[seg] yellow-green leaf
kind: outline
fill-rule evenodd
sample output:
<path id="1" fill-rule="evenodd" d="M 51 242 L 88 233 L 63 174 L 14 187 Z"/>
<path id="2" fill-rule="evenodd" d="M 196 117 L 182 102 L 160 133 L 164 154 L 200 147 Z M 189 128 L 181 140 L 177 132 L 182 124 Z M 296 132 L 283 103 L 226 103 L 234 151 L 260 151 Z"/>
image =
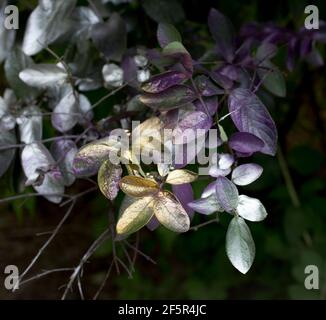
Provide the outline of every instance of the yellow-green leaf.
<path id="1" fill-rule="evenodd" d="M 181 184 L 190 183 L 196 180 L 198 175 L 195 173 L 188 170 L 182 169 L 178 169 L 169 173 L 167 178 L 166 181 L 166 182 L 170 184 L 177 185 Z"/>
<path id="2" fill-rule="evenodd" d="M 122 169 L 120 165 L 115 165 L 110 163 L 109 158 L 102 163 L 102 164 L 99 170 L 98 175 L 98 184 L 100 189 L 104 196 L 110 200 L 112 200 L 117 196 L 119 189 L 119 182 L 121 178 L 122 173 Z"/>
<path id="3" fill-rule="evenodd" d="M 161 224 L 172 231 L 177 232 L 185 232 L 189 230 L 190 224 L 190 220 L 188 215 L 180 203 L 175 197 L 174 195 L 167 191 L 163 191 L 158 194 L 155 198 L 156 200 L 154 204 L 154 214 Z"/>
<path id="4" fill-rule="evenodd" d="M 152 195 L 158 192 L 159 188 L 158 184 L 155 182 L 151 180 L 136 176 L 124 176 L 120 181 L 120 187 L 123 192 L 130 196 L 135 197 L 142 197 Z"/>
<path id="5" fill-rule="evenodd" d="M 152 217 L 154 213 L 153 209 L 153 205 L 155 202 L 155 198 L 151 196 L 147 196 L 139 199 L 126 208 L 117 222 L 116 231 L 118 235 L 125 234 L 130 234 L 136 232 L 148 223 Z"/>

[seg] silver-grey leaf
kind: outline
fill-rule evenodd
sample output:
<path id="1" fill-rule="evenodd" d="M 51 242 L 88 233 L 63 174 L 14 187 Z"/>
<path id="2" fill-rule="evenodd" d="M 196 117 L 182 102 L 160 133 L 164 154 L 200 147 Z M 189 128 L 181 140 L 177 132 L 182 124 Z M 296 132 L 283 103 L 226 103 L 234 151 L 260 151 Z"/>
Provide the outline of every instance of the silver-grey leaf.
<path id="1" fill-rule="evenodd" d="M 238 204 L 238 192 L 237 188 L 230 180 L 223 176 L 218 176 L 220 177 L 217 177 L 215 186 L 216 190 L 216 196 L 218 201 L 223 209 L 228 212 L 231 212 L 235 210 Z"/>
<path id="2" fill-rule="evenodd" d="M 78 103 L 75 96 L 73 90 L 68 86 L 65 94 L 58 104 L 54 109 L 51 119 L 53 127 L 57 129 L 58 131 L 63 132 L 69 131 L 71 129 L 77 124 L 79 116 L 78 113 Z"/>
<path id="3" fill-rule="evenodd" d="M 208 215 L 219 212 L 223 212 L 224 211 L 220 204 L 217 201 L 215 193 L 214 193 L 205 198 L 200 198 L 189 203 L 188 204 L 189 207 L 202 214 Z"/>
<path id="4" fill-rule="evenodd" d="M 28 19 L 22 46 L 23 51 L 28 55 L 33 55 L 39 52 L 48 45 L 54 41 L 68 29 L 69 25 L 69 18 L 77 0 L 40 0 L 39 4 L 30 15 Z"/>
<path id="5" fill-rule="evenodd" d="M 245 222 L 243 218 L 235 216 L 231 221 L 228 228 L 226 238 L 226 249 L 227 255 L 233 266 L 237 269 L 243 274 L 247 273 L 251 266 L 254 260 L 255 254 L 255 245 L 249 228 Z"/>
<path id="6" fill-rule="evenodd" d="M 265 220 L 264 219 L 268 216 L 266 210 L 263 205 L 258 199 L 249 197 L 245 195 L 240 195 L 239 198 L 239 202 L 236 210 L 239 215 L 245 219 L 249 221 L 255 221 L 253 222 Z"/>
<path id="7" fill-rule="evenodd" d="M 260 165 L 252 163 L 248 163 L 250 164 L 244 164 L 237 167 L 233 170 L 232 175 L 232 181 L 236 184 L 242 186 L 247 185 L 253 182 L 258 179 L 261 175 L 263 171 L 263 169 Z"/>
<path id="8" fill-rule="evenodd" d="M 62 68 L 56 65 L 52 64 L 38 64 L 23 70 L 19 74 L 19 78 L 27 84 L 34 87 L 39 88 L 45 88 L 58 85 L 62 85 L 66 81 L 67 77 L 66 71 Z"/>
<path id="9" fill-rule="evenodd" d="M 27 144 L 39 141 L 42 137 L 42 130 L 43 126 L 42 115 L 41 110 L 36 106 L 29 106 L 24 109 L 20 116 L 16 120 L 19 126 L 20 136 L 21 141 Z"/>

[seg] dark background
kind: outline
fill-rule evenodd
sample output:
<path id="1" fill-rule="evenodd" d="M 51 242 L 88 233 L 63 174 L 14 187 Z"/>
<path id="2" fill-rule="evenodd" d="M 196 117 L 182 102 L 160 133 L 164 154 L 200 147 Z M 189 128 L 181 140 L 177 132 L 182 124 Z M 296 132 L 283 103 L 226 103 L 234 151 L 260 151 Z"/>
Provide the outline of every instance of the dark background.
<path id="1" fill-rule="evenodd" d="M 280 56 L 278 65 L 285 75 L 287 86 L 287 98 L 276 99 L 274 104 L 269 106 L 279 130 L 280 151 L 275 158 L 267 156 L 255 156 L 255 161 L 265 168 L 261 178 L 246 190 L 248 195 L 259 198 L 264 204 L 269 214 L 268 218 L 262 223 L 249 223 L 256 245 L 256 258 L 249 274 L 243 275 L 233 268 L 225 255 L 225 235 L 229 219 L 223 216 L 220 222 L 183 235 L 177 235 L 161 227 L 153 233 L 144 228 L 140 233 L 139 248 L 156 261 L 155 266 L 138 254 L 132 280 L 122 269 L 120 275 L 113 271 L 100 297 L 104 299 L 155 299 L 159 298 L 214 299 L 326 299 L 326 169 L 325 165 L 326 145 L 326 90 L 325 67 L 314 69 L 299 61 L 294 72 L 288 72 L 285 67 L 285 59 Z M 50 234 L 38 234 L 53 230 L 65 212 L 42 198 L 15 201 L 6 206 L 0 206 L 0 279 L 2 283 L 4 265 L 15 264 L 23 271 Z M 193 46 L 197 32 L 209 36 L 206 23 L 209 8 L 213 6 L 228 16 L 238 30 L 242 24 L 251 21 L 266 22 L 270 21 L 296 29 L 302 27 L 304 19 L 304 6 L 312 1 L 204 1 L 188 0 L 183 2 L 187 20 L 177 25 L 182 34 L 185 46 Z M 78 202 L 71 217 L 31 271 L 30 275 L 49 269 L 75 266 L 85 251 L 107 225 L 107 202 L 99 193 L 92 193 Z M 20 289 L 14 294 L 8 291 L 0 283 L 0 299 L 56 299 L 63 293 L 58 288 L 68 282 L 70 272 L 52 274 L 43 279 L 35 280 Z M 92 298 L 99 286 L 111 262 L 112 245 L 108 241 L 90 260 L 84 270 L 82 282 L 86 298 Z M 137 18 L 141 32 L 132 32 L 127 39 L 131 45 L 140 41 L 148 47 L 156 47 L 156 24 L 146 16 L 142 10 L 137 8 L 130 8 L 130 14 Z M 304 268 L 310 264 L 318 265 L 320 275 L 320 289 L 308 291 L 304 287 Z M 22 20 L 26 19 L 27 6 L 33 6 L 33 2 L 18 1 L 23 9 Z M 314 2 L 320 9 L 320 19 L 325 19 L 325 1 Z M 194 184 L 195 192 L 198 198 L 206 182 L 199 181 Z M 0 181 L 1 198 L 7 186 L 5 178 Z M 82 186 L 78 184 L 71 188 L 70 192 L 77 192 Z M 192 224 L 204 222 L 205 218 L 198 216 Z M 4 85 L 3 70 L 0 75 L 1 92 Z M 76 292 L 70 298 L 80 298 Z"/>

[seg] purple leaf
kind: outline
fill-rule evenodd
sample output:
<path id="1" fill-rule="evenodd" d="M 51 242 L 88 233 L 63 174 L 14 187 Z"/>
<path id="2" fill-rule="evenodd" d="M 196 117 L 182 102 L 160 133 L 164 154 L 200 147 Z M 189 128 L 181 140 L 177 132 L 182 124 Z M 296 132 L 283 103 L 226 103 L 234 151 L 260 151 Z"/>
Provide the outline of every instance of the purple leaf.
<path id="1" fill-rule="evenodd" d="M 158 26 L 157 35 L 157 39 L 162 49 L 170 43 L 176 41 L 180 42 L 182 41 L 181 36 L 177 29 L 172 25 L 167 23 L 160 23 Z"/>
<path id="2" fill-rule="evenodd" d="M 142 89 L 146 92 L 151 93 L 158 93 L 163 91 L 175 85 L 179 84 L 185 80 L 187 78 L 185 74 L 181 72 L 177 71 L 168 71 L 154 76 L 147 82 L 142 85 Z"/>
<path id="3" fill-rule="evenodd" d="M 75 143 L 71 140 L 68 140 L 63 138 L 52 143 L 50 150 L 53 157 L 57 162 L 63 176 L 64 183 L 67 187 L 73 184 L 75 180 L 75 177 L 72 171 L 73 163 L 74 158 L 77 152 L 77 148 Z"/>
<path id="4" fill-rule="evenodd" d="M 244 164 L 237 167 L 233 170 L 232 175 L 232 181 L 237 185 L 242 186 L 247 185 L 253 182 L 258 179 L 261 175 L 263 171 L 263 169 L 260 165 L 252 163 L 248 163 L 250 164 Z"/>
<path id="5" fill-rule="evenodd" d="M 146 105 L 156 110 L 169 110 L 174 109 L 182 105 L 195 100 L 196 96 L 195 92 L 189 87 L 184 85 L 176 85 L 169 88 L 162 92 L 158 93 L 145 93 L 140 96 L 140 101 Z"/>
<path id="6" fill-rule="evenodd" d="M 146 226 L 150 231 L 154 231 L 156 229 L 160 226 L 160 222 L 158 220 L 155 216 L 155 214 L 146 225 Z"/>
<path id="7" fill-rule="evenodd" d="M 201 94 L 201 95 L 209 97 L 212 96 L 220 94 L 224 94 L 224 90 L 214 85 L 210 79 L 206 76 L 204 75 L 200 75 L 195 78 L 195 82 L 198 89 Z"/>
<path id="8" fill-rule="evenodd" d="M 126 48 L 127 34 L 126 29 L 126 25 L 124 21 L 120 16 L 120 15 L 114 12 L 110 17 L 108 21 L 95 24 L 92 29 L 92 39 L 94 43 L 98 50 L 104 54 L 106 58 L 115 60 L 120 61 L 121 58 Z"/>
<path id="9" fill-rule="evenodd" d="M 192 187 L 190 183 L 185 183 L 187 184 L 176 185 L 172 185 L 172 189 L 174 194 L 178 199 L 181 204 L 186 211 L 191 220 L 192 216 L 193 218 L 194 213 L 193 209 L 187 204 L 194 200 L 194 197 Z"/>
<path id="10" fill-rule="evenodd" d="M 202 98 L 205 104 L 205 106 L 203 104 L 199 99 L 194 102 L 194 104 L 197 110 L 202 112 L 206 113 L 206 109 L 207 109 L 210 115 L 212 116 L 217 112 L 218 108 L 218 100 L 217 96 L 214 96 L 210 97 L 204 97 Z M 206 106 L 206 108 L 204 107 Z"/>
<path id="11" fill-rule="evenodd" d="M 275 156 L 277 144 L 277 132 L 275 124 L 264 104 L 260 100 L 258 97 L 247 89 L 239 88 L 232 91 L 229 97 L 229 101 L 228 102 L 232 120 L 239 131 L 250 133 L 261 139 L 264 143 L 263 149 L 259 150 L 263 153 Z"/>
<path id="12" fill-rule="evenodd" d="M 251 154 L 255 152 L 261 151 L 264 146 L 264 142 L 253 134 L 245 132 L 235 132 L 229 139 L 229 146 L 234 150 L 242 154 Z"/>
<path id="13" fill-rule="evenodd" d="M 232 80 L 228 77 L 224 75 L 218 70 L 219 71 L 214 71 L 210 72 L 210 75 L 211 79 L 215 81 L 218 85 L 226 90 L 230 90 L 232 89 L 234 84 Z"/>
<path id="14" fill-rule="evenodd" d="M 137 79 L 137 74 L 138 68 L 133 57 L 129 55 L 127 56 L 125 55 L 122 60 L 121 67 L 123 71 L 123 82 L 124 82 L 133 87 L 138 88 L 139 86 Z"/>
<path id="15" fill-rule="evenodd" d="M 173 131 L 174 142 L 177 144 L 182 144 L 186 141 L 188 142 L 194 140 L 189 137 L 196 137 L 199 135 L 205 134 L 212 126 L 212 117 L 208 116 L 203 112 L 199 111 L 195 111 L 187 115 L 180 121 L 178 125 Z M 197 133 L 197 130 L 201 130 L 201 131 Z"/>
<path id="16" fill-rule="evenodd" d="M 218 201 L 223 209 L 228 212 L 231 212 L 235 210 L 238 204 L 238 200 L 239 196 L 237 188 L 230 180 L 222 176 L 218 176 L 216 180 L 216 196 Z"/>
<path id="17" fill-rule="evenodd" d="M 211 9 L 209 13 L 208 20 L 209 29 L 216 43 L 217 48 L 220 54 L 224 57 L 226 61 L 230 62 L 234 59 L 235 43 L 235 32 L 232 24 L 228 18 L 215 9 Z"/>
<path id="18" fill-rule="evenodd" d="M 197 212 L 202 214 L 209 215 L 218 212 L 222 212 L 223 210 L 222 208 L 217 201 L 215 193 L 205 198 L 201 198 L 188 203 L 189 206 Z"/>

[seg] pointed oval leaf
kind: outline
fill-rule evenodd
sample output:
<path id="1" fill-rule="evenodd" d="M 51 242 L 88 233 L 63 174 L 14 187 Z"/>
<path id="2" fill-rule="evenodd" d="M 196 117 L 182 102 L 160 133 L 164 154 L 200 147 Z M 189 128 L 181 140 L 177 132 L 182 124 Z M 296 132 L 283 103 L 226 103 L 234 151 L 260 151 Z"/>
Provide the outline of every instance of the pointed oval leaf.
<path id="1" fill-rule="evenodd" d="M 232 181 L 237 185 L 243 186 L 251 183 L 258 179 L 261 175 L 263 171 L 263 169 L 260 165 L 252 163 L 248 164 L 244 164 L 237 167 L 233 170 L 232 175 Z"/>
<path id="2" fill-rule="evenodd" d="M 163 91 L 175 85 L 179 84 L 185 80 L 187 76 L 183 73 L 178 71 L 168 71 L 154 76 L 150 78 L 147 82 L 142 85 L 142 88 L 145 92 L 150 93 L 158 93 Z"/>
<path id="3" fill-rule="evenodd" d="M 71 88 L 69 88 L 63 97 L 59 102 L 54 109 L 51 117 L 51 121 L 54 128 L 61 132 L 66 132 L 73 128 L 77 124 L 78 120 L 78 103 L 75 94 Z"/>
<path id="4" fill-rule="evenodd" d="M 29 56 L 37 53 L 55 40 L 67 30 L 68 25 L 68 20 L 76 3 L 76 0 L 57 0 L 55 1 L 40 1 L 40 3 L 31 14 L 28 19 L 22 46 L 24 52 Z"/>
<path id="5" fill-rule="evenodd" d="M 227 255 L 233 266 L 237 269 L 243 274 L 247 273 L 251 266 L 254 260 L 255 254 L 255 245 L 249 228 L 242 217 L 234 217 L 231 221 L 228 228 L 226 238 L 226 249 Z"/>
<path id="6" fill-rule="evenodd" d="M 62 138 L 62 139 L 56 141 L 52 143 L 50 150 L 53 157 L 57 162 L 60 169 L 62 173 L 65 186 L 69 186 L 73 184 L 76 178 L 73 172 L 73 161 L 75 156 L 77 152 L 77 147 L 74 141 Z"/>
<path id="7" fill-rule="evenodd" d="M 98 184 L 100 189 L 104 196 L 110 200 L 114 200 L 116 197 L 118 193 L 119 189 L 119 182 L 121 178 L 122 173 L 122 169 L 120 165 L 115 165 L 111 163 L 109 159 L 106 159 L 102 164 L 99 170 L 98 175 Z"/>
<path id="8" fill-rule="evenodd" d="M 189 217 L 187 213 L 184 209 L 181 204 L 174 196 L 174 195 L 167 191 L 163 191 L 158 194 L 155 198 L 154 208 L 154 212 L 156 217 L 160 223 L 170 230 L 176 232 L 185 232 L 189 230 L 190 225 L 190 221 Z"/>
<path id="9" fill-rule="evenodd" d="M 140 96 L 140 101 L 146 105 L 156 110 L 169 110 L 174 109 L 182 105 L 195 100 L 196 96 L 195 92 L 189 87 L 185 85 L 176 85 L 169 88 L 159 93 L 145 93 Z"/>
<path id="10" fill-rule="evenodd" d="M 77 153 L 74 159 L 73 164 L 73 171 L 76 176 L 82 177 L 94 175 L 98 170 L 103 161 L 109 156 L 110 152 L 117 154 L 120 149 L 120 144 L 114 139 L 109 138 L 111 137 L 108 137 L 92 142 L 82 147 Z"/>
<path id="11" fill-rule="evenodd" d="M 267 214 L 266 210 L 260 200 L 243 195 L 239 195 L 239 202 L 237 208 L 237 213 L 246 220 L 255 222 L 264 220 L 267 216 Z"/>
<path id="12" fill-rule="evenodd" d="M 157 183 L 151 180 L 140 177 L 134 176 L 124 176 L 120 181 L 120 187 L 123 192 L 130 196 L 135 197 L 142 197 L 146 196 L 153 195 L 159 191 L 159 187 Z"/>
<path id="13" fill-rule="evenodd" d="M 189 113 L 181 120 L 173 131 L 174 144 L 184 144 L 186 140 L 188 143 L 198 137 L 206 134 L 211 127 L 213 122 L 211 117 L 205 113 L 200 111 L 196 111 Z"/>
<path id="14" fill-rule="evenodd" d="M 229 101 L 228 102 L 232 120 L 239 131 L 250 133 L 261 139 L 264 143 L 264 145 L 260 152 L 271 155 L 275 155 L 277 143 L 277 132 L 275 124 L 264 104 L 260 100 L 259 98 L 248 89 L 239 88 L 232 91 L 229 97 Z"/>
<path id="15" fill-rule="evenodd" d="M 117 235 L 126 234 L 130 234 L 136 232 L 148 223 L 154 214 L 153 210 L 153 206 L 155 201 L 153 197 L 149 196 L 148 197 L 144 197 L 134 202 L 124 210 L 117 223 L 116 229 Z"/>
<path id="16" fill-rule="evenodd" d="M 234 150 L 240 153 L 245 154 L 251 154 L 255 152 L 261 151 L 264 147 L 264 142 L 253 134 L 245 132 L 235 132 L 229 139 L 229 146 Z"/>
<path id="17" fill-rule="evenodd" d="M 170 172 L 167 177 L 166 182 L 173 185 L 178 185 L 188 183 L 190 183 L 196 180 L 198 176 L 197 174 L 188 170 L 182 169 L 177 169 L 175 170 Z"/>
<path id="18" fill-rule="evenodd" d="M 200 198 L 189 203 L 188 202 L 188 206 L 195 210 L 195 211 L 205 215 L 209 215 L 218 212 L 223 212 L 224 210 L 220 205 L 217 200 L 215 193 L 214 193 L 205 198 Z"/>
<path id="19" fill-rule="evenodd" d="M 239 196 L 237 188 L 230 180 L 225 177 L 221 176 L 219 176 L 216 180 L 216 196 L 218 201 L 223 209 L 228 212 L 231 212 L 235 210 L 238 204 L 238 198 Z"/>
<path id="20" fill-rule="evenodd" d="M 38 141 L 42 139 L 42 134 L 43 122 L 41 110 L 36 106 L 29 106 L 24 109 L 21 115 L 17 118 L 17 122 L 19 126 L 20 136 L 21 141 L 27 144 L 32 143 Z"/>
<path id="21" fill-rule="evenodd" d="M 67 78 L 67 74 L 65 70 L 55 65 L 51 64 L 37 64 L 39 65 L 34 65 L 28 68 L 23 70 L 19 73 L 19 77 L 22 81 L 31 86 L 38 88 L 44 88 L 63 84 Z"/>
<path id="22" fill-rule="evenodd" d="M 157 38 L 161 48 L 163 48 L 170 43 L 175 41 L 182 42 L 182 39 L 180 34 L 176 28 L 171 24 L 167 23 L 159 23 L 157 31 Z"/>

